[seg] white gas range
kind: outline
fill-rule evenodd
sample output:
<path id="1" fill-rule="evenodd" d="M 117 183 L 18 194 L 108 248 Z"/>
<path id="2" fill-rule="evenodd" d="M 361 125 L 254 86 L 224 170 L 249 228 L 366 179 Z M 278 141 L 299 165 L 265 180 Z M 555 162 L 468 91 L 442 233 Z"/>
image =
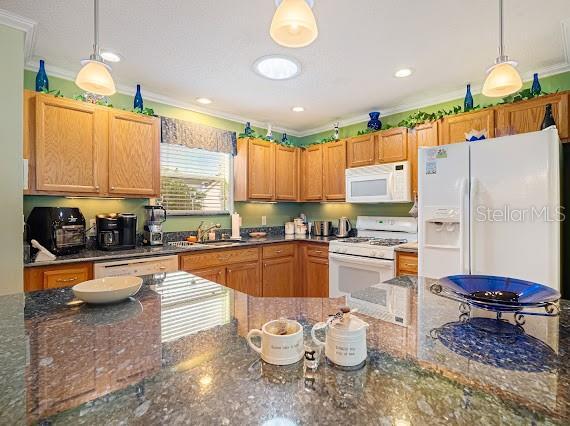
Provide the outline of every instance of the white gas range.
<path id="1" fill-rule="evenodd" d="M 376 293 L 374 307 L 376 317 L 401 324 L 407 322 L 406 315 L 409 297 L 409 289 L 389 285 L 381 284 L 395 276 L 395 247 L 401 244 L 417 241 L 417 220 L 413 218 L 399 217 L 378 217 L 358 216 L 356 226 L 358 237 L 342 239 L 329 242 L 329 297 L 337 297 L 349 295 L 369 287 L 374 287 Z M 352 302 L 358 302 L 359 310 L 363 311 L 360 301 L 353 298 Z"/>

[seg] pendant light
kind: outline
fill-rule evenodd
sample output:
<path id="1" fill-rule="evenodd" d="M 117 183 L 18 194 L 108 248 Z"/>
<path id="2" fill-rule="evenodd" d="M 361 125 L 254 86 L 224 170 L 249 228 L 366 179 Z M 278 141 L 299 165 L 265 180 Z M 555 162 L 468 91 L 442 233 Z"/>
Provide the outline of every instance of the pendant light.
<path id="1" fill-rule="evenodd" d="M 309 45 L 318 37 L 318 30 L 315 18 L 311 8 L 313 2 L 310 0 L 277 0 L 278 7 L 273 17 L 270 29 L 270 34 L 272 38 L 276 43 L 285 47 L 296 48 L 304 47 Z"/>
<path id="2" fill-rule="evenodd" d="M 520 75 L 516 68 L 517 62 L 509 60 L 508 56 L 504 54 L 503 31 L 503 0 L 499 0 L 499 49 L 498 47 L 499 56 L 496 58 L 495 63 L 487 72 L 488 73 L 482 89 L 482 94 L 488 97 L 504 97 L 516 92 L 522 88 L 522 80 Z"/>
<path id="3" fill-rule="evenodd" d="M 109 65 L 105 64 L 100 54 L 100 50 L 98 37 L 99 23 L 99 0 L 94 0 L 94 43 L 93 48 L 94 50 L 89 59 L 81 61 L 82 68 L 77 75 L 75 82 L 77 86 L 84 90 L 98 95 L 105 96 L 113 95 L 116 91 L 114 82 L 110 72 L 111 68 Z"/>

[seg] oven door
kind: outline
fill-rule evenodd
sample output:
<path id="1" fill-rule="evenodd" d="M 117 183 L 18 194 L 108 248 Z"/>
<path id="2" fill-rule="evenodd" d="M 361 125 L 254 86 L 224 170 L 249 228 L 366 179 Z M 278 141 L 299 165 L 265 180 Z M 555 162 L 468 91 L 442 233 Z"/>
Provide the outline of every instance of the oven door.
<path id="1" fill-rule="evenodd" d="M 394 261 L 333 253 L 329 253 L 329 297 L 340 297 L 365 288 L 381 283 L 394 277 Z"/>
<path id="2" fill-rule="evenodd" d="M 346 176 L 346 201 L 356 203 L 366 203 L 389 202 L 393 200 L 393 173 L 378 173 L 378 174 L 359 176 Z"/>

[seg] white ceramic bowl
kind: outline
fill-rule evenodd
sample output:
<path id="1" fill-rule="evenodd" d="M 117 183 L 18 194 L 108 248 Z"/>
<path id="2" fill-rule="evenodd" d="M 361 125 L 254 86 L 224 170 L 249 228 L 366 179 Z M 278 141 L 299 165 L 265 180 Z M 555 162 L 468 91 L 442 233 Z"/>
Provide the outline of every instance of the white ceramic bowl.
<path id="1" fill-rule="evenodd" d="M 118 302 L 136 294 L 142 286 L 142 279 L 134 276 L 123 276 L 121 277 L 108 277 L 86 281 L 72 287 L 75 297 L 87 303 L 94 304 L 102 304 Z"/>

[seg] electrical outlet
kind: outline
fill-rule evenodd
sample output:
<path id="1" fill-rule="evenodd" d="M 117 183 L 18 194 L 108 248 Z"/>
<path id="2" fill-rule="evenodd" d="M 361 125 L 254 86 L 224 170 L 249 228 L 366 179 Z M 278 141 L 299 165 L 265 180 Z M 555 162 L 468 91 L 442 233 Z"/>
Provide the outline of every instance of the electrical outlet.
<path id="1" fill-rule="evenodd" d="M 91 218 L 89 221 L 89 231 L 87 232 L 87 236 L 90 237 L 95 237 L 96 235 L 96 220 L 95 218 Z"/>
<path id="2" fill-rule="evenodd" d="M 262 226 L 268 225 L 267 224 L 267 220 L 266 216 L 262 216 L 261 218 Z"/>

